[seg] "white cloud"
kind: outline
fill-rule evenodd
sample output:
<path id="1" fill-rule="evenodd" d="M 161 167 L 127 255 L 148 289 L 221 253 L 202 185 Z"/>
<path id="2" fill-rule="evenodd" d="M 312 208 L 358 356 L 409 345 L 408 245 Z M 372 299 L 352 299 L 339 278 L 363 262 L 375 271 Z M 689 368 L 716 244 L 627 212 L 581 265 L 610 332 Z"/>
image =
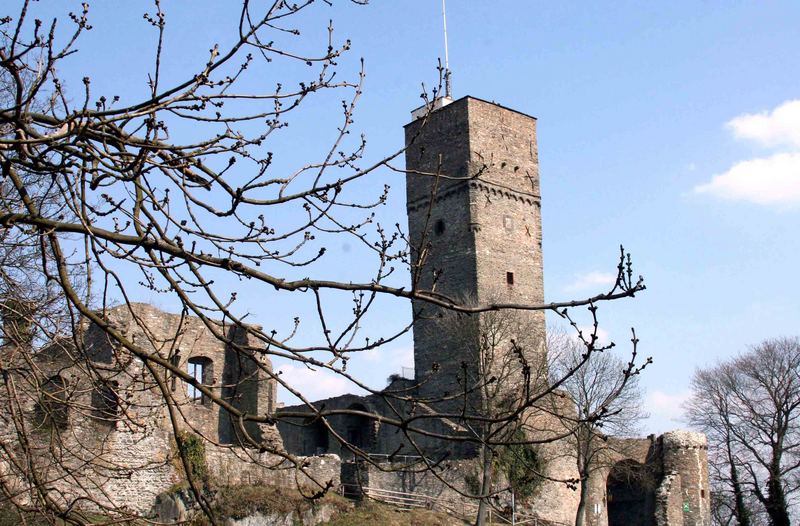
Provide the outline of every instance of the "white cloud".
<path id="1" fill-rule="evenodd" d="M 592 271 L 584 274 L 577 275 L 572 282 L 564 288 L 565 292 L 571 293 L 592 288 L 611 287 L 615 282 L 616 278 L 615 274 L 596 271 Z"/>
<path id="2" fill-rule="evenodd" d="M 729 121 L 726 125 L 734 134 L 738 138 L 754 141 L 765 146 L 787 146 L 800 147 L 800 99 L 787 101 L 771 111 L 766 111 L 755 114 L 746 114 L 738 116 Z"/>
<path id="3" fill-rule="evenodd" d="M 766 157 L 760 157 L 738 162 L 724 172 L 713 176 L 711 180 L 694 188 L 694 193 L 709 194 L 723 199 L 750 202 L 762 205 L 774 205 L 783 206 L 800 204 L 800 151 L 796 151 L 800 146 L 800 99 L 786 101 L 772 110 L 754 114 L 744 114 L 731 119 L 725 126 L 738 138 L 753 141 L 764 146 L 786 146 L 789 150 Z"/>
<path id="4" fill-rule="evenodd" d="M 414 363 L 413 347 L 405 347 L 397 349 L 392 349 L 379 347 L 354 355 L 355 358 L 362 357 L 365 361 L 373 363 L 382 363 L 392 367 L 413 367 Z"/>
<path id="5" fill-rule="evenodd" d="M 307 400 L 314 401 L 344 394 L 355 391 L 354 385 L 344 378 L 333 373 L 318 368 L 310 369 L 301 365 L 286 364 L 279 367 L 278 370 L 281 374 L 281 379 L 303 395 Z M 280 400 L 286 397 L 294 398 L 281 387 L 284 396 L 279 396 Z"/>
<path id="6" fill-rule="evenodd" d="M 644 407 L 646 411 L 650 414 L 650 419 L 659 423 L 665 426 L 664 430 L 674 427 L 676 423 L 680 422 L 683 415 L 683 403 L 690 397 L 690 392 L 686 391 L 677 393 L 669 393 L 659 390 L 648 391 L 648 393 L 645 398 Z"/>
<path id="7" fill-rule="evenodd" d="M 800 152 L 796 153 L 780 153 L 764 158 L 757 158 L 739 162 L 723 173 L 713 176 L 710 182 L 695 187 L 694 192 L 704 194 L 710 194 L 724 199 L 746 201 L 764 205 L 783 205 L 800 204 Z"/>

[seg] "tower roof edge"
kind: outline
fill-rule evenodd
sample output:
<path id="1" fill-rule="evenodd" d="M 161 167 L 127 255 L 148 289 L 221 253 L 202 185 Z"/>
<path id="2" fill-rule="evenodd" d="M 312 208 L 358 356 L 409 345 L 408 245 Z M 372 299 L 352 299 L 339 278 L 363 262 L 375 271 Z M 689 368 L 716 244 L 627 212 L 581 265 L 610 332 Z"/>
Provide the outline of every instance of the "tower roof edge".
<path id="1" fill-rule="evenodd" d="M 419 107 L 412 111 L 412 121 L 403 126 L 408 127 L 427 113 L 426 108 L 432 106 L 432 111 L 437 111 L 450 105 L 454 105 L 466 103 L 470 100 L 494 106 L 505 110 L 510 111 L 534 120 L 539 120 L 534 116 L 526 113 L 492 101 L 468 95 L 466 95 L 458 99 L 438 98 L 429 105 L 424 105 Z"/>

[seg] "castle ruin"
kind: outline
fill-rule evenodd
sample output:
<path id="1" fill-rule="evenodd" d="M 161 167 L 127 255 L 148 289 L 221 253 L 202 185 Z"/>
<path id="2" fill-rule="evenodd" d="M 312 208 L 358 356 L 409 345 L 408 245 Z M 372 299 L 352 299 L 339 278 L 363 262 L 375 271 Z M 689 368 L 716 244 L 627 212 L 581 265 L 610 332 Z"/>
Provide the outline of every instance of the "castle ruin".
<path id="1" fill-rule="evenodd" d="M 102 505 L 147 512 L 157 496 L 181 479 L 171 426 L 210 438 L 206 451 L 210 475 L 228 483 L 283 483 L 296 480 L 294 471 L 278 456 L 240 447 L 242 433 L 308 459 L 306 473 L 319 480 L 425 494 L 455 502 L 466 501 L 457 491 L 471 492 L 469 477 L 477 471 L 478 444 L 457 416 L 460 411 L 486 411 L 486 392 L 470 388 L 490 375 L 501 377 L 509 359 L 524 364 L 528 381 L 547 382 L 544 313 L 513 309 L 500 321 L 490 313 L 459 317 L 417 300 L 413 302 L 415 378 L 395 378 L 381 393 L 368 396 L 345 395 L 315 402 L 314 407 L 344 411 L 323 423 L 305 406 L 277 408 L 276 383 L 266 371 L 272 370 L 265 353 L 238 328 L 220 324 L 212 328 L 197 318 L 168 314 L 143 303 L 106 310 L 107 320 L 134 341 L 149 342 L 150 350 L 177 365 L 233 406 L 246 412 L 275 415 L 277 425 L 232 422 L 227 413 L 175 377 L 162 386 L 146 382 L 142 362 L 119 350 L 99 327 L 88 326 L 82 346 L 91 354 L 88 370 L 70 354 L 77 352 L 71 339 L 54 342 L 36 355 L 36 364 L 16 362 L 14 348 L 3 348 L 5 378 L 39 378 L 19 400 L 2 400 L 1 442 L 13 443 L 21 424 L 7 410 L 17 405 L 36 432 L 32 438 L 42 459 L 47 459 L 52 428 L 57 428 L 66 456 L 49 468 L 55 472 L 50 490 L 58 502 L 69 502 L 90 491 Z M 406 126 L 407 207 L 413 266 L 414 285 L 466 304 L 498 303 L 544 304 L 541 221 L 536 119 L 488 101 L 466 97 L 453 101 L 441 99 Z M 704 435 L 682 431 L 640 439 L 618 439 L 617 456 L 591 475 L 585 523 L 600 526 L 633 525 L 706 526 L 710 524 L 707 449 Z M 546 398 L 547 411 L 528 410 L 529 432 L 545 442 L 539 450 L 548 477 L 522 506 L 552 524 L 573 524 L 578 493 L 562 481 L 575 481 L 576 471 L 565 441 L 550 440 L 562 431 L 557 412 L 570 413 L 569 400 Z M 481 350 L 483 336 L 501 323 L 512 329 L 516 354 L 501 353 L 487 364 Z M 25 485 L 24 460 L 10 455 L 0 461 L 0 478 L 18 480 L 19 495 L 37 491 Z M 369 415 L 418 419 L 425 433 L 411 433 L 383 423 Z M 438 476 L 418 469 L 403 469 L 409 458 L 434 459 Z M 507 373 L 501 397 L 511 396 L 523 373 Z M 241 341 L 252 353 L 234 352 L 223 340 Z M 162 390 L 170 390 L 177 402 L 174 408 L 164 407 Z M 353 461 L 353 448 L 372 458 L 371 465 Z M 124 423 L 114 417 L 125 410 Z"/>
<path id="2" fill-rule="evenodd" d="M 455 100 L 438 99 L 433 106 L 417 111 L 405 129 L 406 149 L 408 231 L 413 253 L 412 281 L 422 290 L 430 290 L 463 303 L 544 304 L 540 184 L 535 118 L 497 104 L 472 97 Z M 527 367 L 546 382 L 545 319 L 542 311 L 515 310 L 504 312 L 500 322 L 494 313 L 455 317 L 421 301 L 414 301 L 414 379 L 395 378 L 381 394 L 366 396 L 345 395 L 315 402 L 314 406 L 392 416 L 398 411 L 413 411 L 418 415 L 451 415 L 485 408 L 484 393 L 467 388 L 489 375 L 500 377 L 499 370 L 513 358 L 501 355 L 487 365 L 481 351 L 485 333 L 495 331 L 498 322 L 508 326 Z M 641 439 L 617 439 L 607 462 L 590 476 L 585 523 L 598 526 L 651 525 L 709 526 L 710 522 L 706 440 L 702 434 L 678 431 Z M 385 469 L 367 468 L 357 483 L 396 490 L 453 495 L 452 486 L 467 492 L 464 476 L 476 467 L 477 447 L 472 441 L 449 441 L 409 434 L 361 416 L 344 415 L 328 419 L 331 429 L 377 459 L 386 459 Z M 535 407 L 529 410 L 531 439 L 545 442 L 538 452 L 546 461 L 547 476 L 563 481 L 576 480 L 577 473 L 565 440 L 553 440 L 564 429 L 560 419 L 547 413 L 572 411 L 567 400 L 546 400 L 538 415 Z M 278 422 L 286 450 L 305 455 L 332 452 L 347 458 L 348 450 L 337 443 L 317 420 Z M 573 524 L 578 494 L 563 482 L 545 481 L 525 506 L 539 517 L 560 524 Z M 437 478 L 398 470 L 391 460 L 404 455 L 446 458 L 451 469 Z M 432 434 L 457 436 L 469 434 L 454 418 L 440 417 L 425 421 Z M 411 409 L 390 401 L 411 391 L 416 400 L 427 401 Z M 510 373 L 505 389 L 510 392 L 524 383 Z M 288 412 L 302 411 L 304 406 L 285 408 Z"/>

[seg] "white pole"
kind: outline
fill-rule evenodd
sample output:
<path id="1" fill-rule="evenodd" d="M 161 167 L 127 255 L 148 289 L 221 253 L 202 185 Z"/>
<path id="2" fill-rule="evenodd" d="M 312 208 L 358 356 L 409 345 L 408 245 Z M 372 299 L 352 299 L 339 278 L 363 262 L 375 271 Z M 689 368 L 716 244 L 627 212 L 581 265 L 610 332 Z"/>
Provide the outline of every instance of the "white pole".
<path id="1" fill-rule="evenodd" d="M 516 522 L 515 517 L 516 517 L 515 498 L 514 492 L 512 489 L 511 493 L 512 503 L 512 526 L 515 526 Z"/>
<path id="2" fill-rule="evenodd" d="M 451 97 L 451 84 L 450 79 L 449 58 L 448 43 L 447 32 L 446 13 L 446 9 L 445 0 L 442 0 L 442 14 L 443 20 L 444 38 L 445 60 L 445 97 Z"/>

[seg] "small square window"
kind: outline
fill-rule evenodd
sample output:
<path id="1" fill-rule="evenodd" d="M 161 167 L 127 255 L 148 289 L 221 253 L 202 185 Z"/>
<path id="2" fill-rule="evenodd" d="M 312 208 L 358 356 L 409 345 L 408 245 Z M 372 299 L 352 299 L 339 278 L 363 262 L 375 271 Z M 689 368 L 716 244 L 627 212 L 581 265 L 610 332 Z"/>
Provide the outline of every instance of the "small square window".
<path id="1" fill-rule="evenodd" d="M 506 275 L 506 281 L 508 285 L 513 285 L 514 283 L 514 276 L 513 272 L 507 272 Z"/>

